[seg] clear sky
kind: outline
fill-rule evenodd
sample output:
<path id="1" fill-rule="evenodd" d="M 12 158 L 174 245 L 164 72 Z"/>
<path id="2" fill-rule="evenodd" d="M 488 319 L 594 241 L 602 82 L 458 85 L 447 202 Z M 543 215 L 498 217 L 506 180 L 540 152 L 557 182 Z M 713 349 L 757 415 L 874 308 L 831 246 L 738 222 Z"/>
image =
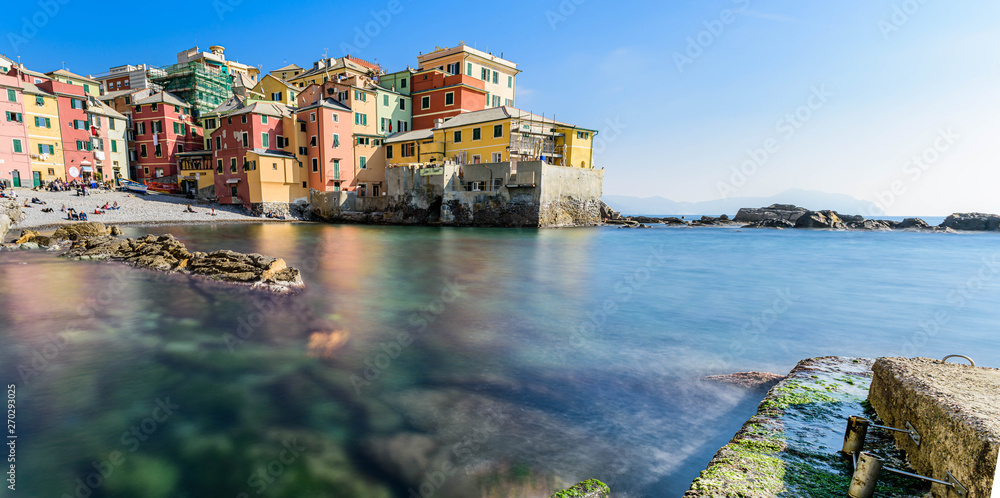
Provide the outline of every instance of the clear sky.
<path id="1" fill-rule="evenodd" d="M 0 52 L 42 72 L 65 67 L 81 74 L 104 72 L 111 66 L 128 63 L 172 64 L 176 53 L 194 46 L 224 45 L 227 57 L 270 70 L 292 62 L 304 67 L 321 57 L 350 54 L 379 62 L 389 71 L 416 65 L 416 55 L 463 41 L 519 63 L 517 107 L 599 131 L 595 163 L 606 170 L 605 193 L 637 196 L 662 196 L 679 201 L 698 201 L 730 196 L 769 196 L 794 187 L 847 194 L 880 203 L 891 215 L 934 215 L 962 211 L 1000 212 L 1000 64 L 999 2 L 995 0 L 851 0 L 825 1 L 723 0 L 632 2 L 593 0 L 552 0 L 488 2 L 444 1 L 423 4 L 410 0 L 359 2 L 220 0 L 102 4 L 72 0 L 6 2 Z"/>

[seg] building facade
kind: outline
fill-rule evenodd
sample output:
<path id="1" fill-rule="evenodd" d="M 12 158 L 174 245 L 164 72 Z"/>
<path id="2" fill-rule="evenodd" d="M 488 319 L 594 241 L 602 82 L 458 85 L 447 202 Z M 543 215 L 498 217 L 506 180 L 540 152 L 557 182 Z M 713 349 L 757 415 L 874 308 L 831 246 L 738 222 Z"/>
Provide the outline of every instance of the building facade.
<path id="1" fill-rule="evenodd" d="M 25 117 L 28 128 L 28 135 L 32 182 L 39 184 L 50 182 L 56 179 L 65 179 L 66 169 L 62 147 L 61 124 L 56 96 L 30 83 L 23 83 L 26 101 L 25 112 Z"/>
<path id="2" fill-rule="evenodd" d="M 270 74 L 266 74 L 260 80 L 252 89 L 253 92 L 261 96 L 261 100 L 269 101 L 279 103 L 288 106 L 296 106 L 298 89 L 290 84 Z"/>
<path id="3" fill-rule="evenodd" d="M 64 69 L 61 69 L 47 73 L 47 76 L 56 81 L 72 85 L 77 85 L 83 87 L 85 93 L 89 96 L 98 96 L 101 92 L 101 82 L 90 78 L 75 74 Z"/>
<path id="4" fill-rule="evenodd" d="M 0 109 L 3 113 L 0 123 L 0 180 L 12 186 L 32 186 L 31 168 L 29 155 L 30 151 L 30 145 L 28 137 L 27 120 L 25 112 L 26 96 L 22 88 L 22 83 L 17 77 L 8 75 L 0 75 Z"/>
<path id="5" fill-rule="evenodd" d="M 96 98 L 90 97 L 87 109 L 90 119 L 94 144 L 95 165 L 94 165 L 96 176 L 103 181 L 122 179 L 132 179 L 129 175 L 129 151 L 126 136 L 129 121 L 126 117 Z"/>
<path id="6" fill-rule="evenodd" d="M 49 80 L 36 85 L 39 89 L 55 96 L 59 119 L 60 134 L 64 167 L 64 180 L 68 181 L 93 179 L 95 170 L 94 145 L 87 107 L 89 98 L 82 85 L 78 85 Z"/>
<path id="7" fill-rule="evenodd" d="M 199 126 L 195 125 L 192 117 L 190 104 L 167 92 L 160 92 L 145 98 L 134 102 L 132 116 L 134 125 L 136 162 L 136 181 L 146 184 L 153 182 L 169 184 L 176 184 L 178 171 L 178 153 L 200 149 L 203 143 L 202 132 Z"/>
<path id="8" fill-rule="evenodd" d="M 296 114 L 301 133 L 298 152 L 304 159 L 308 180 L 308 186 L 313 189 L 327 191 L 354 190 L 356 186 L 356 180 L 352 142 L 353 114 L 350 108 L 334 99 L 322 97 L 311 103 L 302 102 Z"/>
<path id="9" fill-rule="evenodd" d="M 464 74 L 450 74 L 436 68 L 417 72 L 413 77 L 412 92 L 414 107 L 412 111 L 412 129 L 432 129 L 439 120 L 445 120 L 463 113 L 479 111 L 486 109 L 486 91 L 483 81 Z"/>
<path id="10" fill-rule="evenodd" d="M 419 70 L 437 69 L 451 75 L 463 74 L 467 76 L 476 78 L 483 82 L 483 87 L 486 92 L 486 108 L 503 106 L 512 107 L 516 106 L 515 97 L 516 81 L 519 71 L 516 64 L 508 60 L 463 44 L 450 48 L 438 48 L 432 52 L 418 56 Z"/>

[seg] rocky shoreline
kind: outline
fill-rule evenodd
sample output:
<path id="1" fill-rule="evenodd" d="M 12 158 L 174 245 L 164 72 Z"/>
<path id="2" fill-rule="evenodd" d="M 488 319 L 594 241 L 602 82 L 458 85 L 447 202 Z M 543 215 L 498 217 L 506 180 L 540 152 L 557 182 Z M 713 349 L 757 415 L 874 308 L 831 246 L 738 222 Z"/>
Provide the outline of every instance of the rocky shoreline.
<path id="1" fill-rule="evenodd" d="M 121 230 L 116 226 L 106 227 L 98 222 L 84 222 L 60 227 L 49 237 L 34 231 L 24 229 L 12 247 L 26 249 L 67 250 L 60 256 L 80 260 L 105 260 L 121 262 L 139 268 L 194 276 L 216 281 L 247 286 L 276 293 L 287 293 L 299 290 L 304 287 L 299 269 L 288 267 L 284 259 L 255 254 L 243 254 L 228 250 L 223 250 L 206 253 L 188 251 L 185 245 L 169 234 L 160 236 L 148 235 L 136 238 L 120 238 Z"/>
<path id="2" fill-rule="evenodd" d="M 602 205 L 601 213 L 605 224 L 618 225 L 622 228 L 648 228 L 654 224 L 689 227 L 706 226 L 737 226 L 741 228 L 808 229 L 880 231 L 900 230 L 954 233 L 960 231 L 1000 231 L 1000 215 L 983 213 L 955 213 L 947 217 L 941 224 L 934 226 L 919 218 L 907 218 L 901 221 L 878 219 L 867 219 L 859 215 L 844 215 L 831 210 L 814 211 L 788 204 L 774 204 L 760 208 L 741 208 L 732 219 L 724 214 L 718 217 L 703 216 L 690 220 L 674 217 L 623 216 L 606 205 Z"/>

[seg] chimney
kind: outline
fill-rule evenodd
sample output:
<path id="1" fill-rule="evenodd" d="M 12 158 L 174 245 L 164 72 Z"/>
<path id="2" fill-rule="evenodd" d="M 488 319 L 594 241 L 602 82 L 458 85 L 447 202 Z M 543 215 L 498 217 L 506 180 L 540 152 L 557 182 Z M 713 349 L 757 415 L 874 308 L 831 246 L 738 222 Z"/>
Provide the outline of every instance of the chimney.
<path id="1" fill-rule="evenodd" d="M 434 128 L 438 128 L 443 125 L 444 119 L 440 118 L 436 118 L 434 121 Z"/>

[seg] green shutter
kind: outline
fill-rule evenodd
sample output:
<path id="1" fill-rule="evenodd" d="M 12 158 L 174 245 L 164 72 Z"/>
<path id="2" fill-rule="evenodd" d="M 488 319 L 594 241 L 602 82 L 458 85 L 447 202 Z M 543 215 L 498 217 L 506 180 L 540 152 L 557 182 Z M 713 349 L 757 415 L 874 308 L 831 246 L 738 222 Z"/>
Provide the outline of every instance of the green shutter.
<path id="1" fill-rule="evenodd" d="M 40 154 L 44 154 L 43 150 L 43 146 L 42 144 L 38 144 L 39 155 Z"/>
<path id="2" fill-rule="evenodd" d="M 16 102 L 16 94 L 15 90 L 11 89 L 7 89 L 8 100 L 11 102 Z"/>
<path id="3" fill-rule="evenodd" d="M 111 140 L 111 151 L 116 153 L 118 152 L 117 147 L 117 143 L 115 140 Z"/>
<path id="4" fill-rule="evenodd" d="M 21 153 L 22 151 L 22 144 L 20 140 L 18 139 L 14 139 L 13 142 L 13 148 L 15 153 Z"/>
<path id="5" fill-rule="evenodd" d="M 47 128 L 51 128 L 51 125 L 50 118 L 45 118 L 45 127 Z"/>

